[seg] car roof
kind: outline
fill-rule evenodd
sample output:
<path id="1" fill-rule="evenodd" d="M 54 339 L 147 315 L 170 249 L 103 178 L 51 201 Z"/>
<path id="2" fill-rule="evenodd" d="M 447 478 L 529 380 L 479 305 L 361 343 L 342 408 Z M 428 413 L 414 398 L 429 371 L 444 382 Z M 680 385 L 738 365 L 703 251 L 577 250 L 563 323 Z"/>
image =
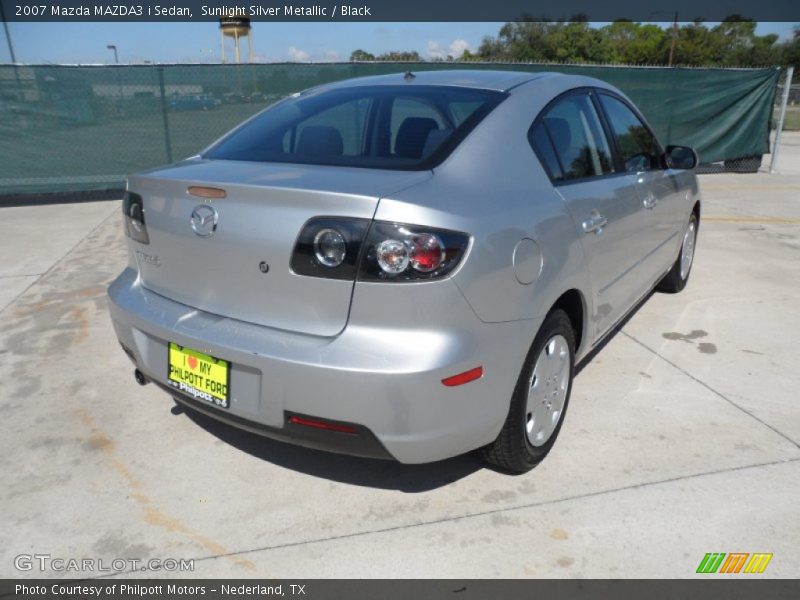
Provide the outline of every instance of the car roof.
<path id="1" fill-rule="evenodd" d="M 428 71 L 409 71 L 383 75 L 369 76 L 344 80 L 316 88 L 315 91 L 361 86 L 408 85 L 429 85 L 462 87 L 500 91 L 504 92 L 525 83 L 535 80 L 548 78 L 563 75 L 556 73 L 535 73 L 505 70 L 432 70 Z M 408 77 L 408 73 L 412 73 L 413 77 Z"/>

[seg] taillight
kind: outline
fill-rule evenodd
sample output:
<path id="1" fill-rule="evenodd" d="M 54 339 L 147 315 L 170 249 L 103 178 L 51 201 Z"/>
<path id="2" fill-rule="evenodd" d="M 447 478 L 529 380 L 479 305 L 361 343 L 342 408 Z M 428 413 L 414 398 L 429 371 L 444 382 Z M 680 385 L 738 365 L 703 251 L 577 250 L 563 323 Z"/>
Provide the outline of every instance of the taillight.
<path id="1" fill-rule="evenodd" d="M 313 243 L 314 256 L 317 261 L 324 266 L 332 268 L 340 266 L 344 261 L 347 251 L 347 245 L 343 235 L 339 231 L 330 228 L 326 228 L 321 230 L 315 235 Z"/>
<path id="2" fill-rule="evenodd" d="M 463 233 L 413 225 L 376 221 L 370 227 L 369 220 L 328 217 L 318 217 L 308 221 L 299 234 L 291 260 L 291 269 L 301 275 L 350 280 L 357 279 L 367 281 L 406 282 L 441 278 L 454 270 L 464 256 L 469 242 L 469 236 Z"/>
<path id="3" fill-rule="evenodd" d="M 406 270 L 410 262 L 410 255 L 409 248 L 401 241 L 394 239 L 389 239 L 381 241 L 374 250 L 375 259 L 382 271 L 387 274 L 394 275 L 401 273 Z"/>
<path id="4" fill-rule="evenodd" d="M 368 233 L 358 275 L 359 280 L 370 281 L 405 282 L 437 279 L 445 276 L 455 269 L 465 254 L 469 241 L 469 236 L 464 233 L 405 224 L 382 222 L 374 222 Z"/>
<path id="5" fill-rule="evenodd" d="M 412 237 L 410 246 L 410 266 L 417 271 L 422 273 L 426 273 L 434 271 L 442 266 L 446 258 L 446 254 L 443 242 L 437 235 L 428 233 L 421 233 Z"/>
<path id="6" fill-rule="evenodd" d="M 122 207 L 124 218 L 124 225 L 126 234 L 132 239 L 143 244 L 149 244 L 149 236 L 147 232 L 145 221 L 145 213 L 143 200 L 140 195 L 126 191 L 123 200 Z"/>
<path id="7" fill-rule="evenodd" d="M 308 221 L 301 231 L 296 242 L 291 261 L 291 269 L 297 274 L 316 277 L 350 280 L 355 280 L 361 245 L 369 225 L 369 219 L 353 219 L 330 217 L 317 217 Z"/>

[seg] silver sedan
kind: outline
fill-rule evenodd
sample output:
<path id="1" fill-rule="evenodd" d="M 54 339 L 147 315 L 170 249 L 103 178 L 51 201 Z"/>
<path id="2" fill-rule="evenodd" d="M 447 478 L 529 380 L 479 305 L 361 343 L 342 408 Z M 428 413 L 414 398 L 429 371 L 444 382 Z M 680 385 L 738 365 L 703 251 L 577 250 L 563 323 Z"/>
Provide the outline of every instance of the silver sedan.
<path id="1" fill-rule="evenodd" d="M 487 461 L 513 473 L 529 470 L 550 452 L 565 418 L 575 366 L 655 287 L 667 292 L 681 291 L 690 275 L 700 214 L 695 151 L 683 146 L 662 147 L 637 108 L 614 87 L 593 78 L 504 71 L 437 71 L 362 78 L 323 86 L 286 98 L 250 119 L 195 157 L 129 178 L 123 209 L 130 264 L 109 288 L 111 317 L 122 347 L 134 363 L 137 382 L 158 384 L 180 403 L 241 428 L 309 447 L 411 463 L 432 462 L 480 448 Z"/>

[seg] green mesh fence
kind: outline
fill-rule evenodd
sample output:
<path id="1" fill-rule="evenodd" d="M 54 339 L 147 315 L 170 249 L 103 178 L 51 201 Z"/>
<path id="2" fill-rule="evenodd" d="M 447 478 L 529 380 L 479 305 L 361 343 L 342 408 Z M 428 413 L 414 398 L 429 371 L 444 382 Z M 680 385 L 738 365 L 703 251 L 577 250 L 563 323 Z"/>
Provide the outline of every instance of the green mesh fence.
<path id="1" fill-rule="evenodd" d="M 757 156 L 768 152 L 768 133 L 779 69 L 675 69 L 634 67 L 451 63 L 348 63 L 334 64 L 176 65 L 110 66 L 0 66 L 0 195 L 120 188 L 129 173 L 185 158 L 200 150 L 246 118 L 285 95 L 320 84 L 357 76 L 448 68 L 554 71 L 594 76 L 620 88 L 639 105 L 663 142 L 695 146 L 705 163 Z"/>

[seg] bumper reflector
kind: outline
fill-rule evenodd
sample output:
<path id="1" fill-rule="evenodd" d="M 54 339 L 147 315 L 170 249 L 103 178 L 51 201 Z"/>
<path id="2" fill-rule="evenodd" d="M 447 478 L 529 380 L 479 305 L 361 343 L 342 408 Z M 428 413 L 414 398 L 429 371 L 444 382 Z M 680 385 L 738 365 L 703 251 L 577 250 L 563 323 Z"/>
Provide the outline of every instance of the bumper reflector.
<path id="1" fill-rule="evenodd" d="M 289 418 L 289 422 L 293 424 L 300 425 L 336 432 L 357 435 L 359 431 L 354 427 L 346 425 L 313 419 L 306 418 L 294 415 Z"/>
<path id="2" fill-rule="evenodd" d="M 483 369 L 482 365 L 477 367 L 453 376 L 443 379 L 442 383 L 446 386 L 450 387 L 462 385 L 478 379 L 483 376 Z"/>

